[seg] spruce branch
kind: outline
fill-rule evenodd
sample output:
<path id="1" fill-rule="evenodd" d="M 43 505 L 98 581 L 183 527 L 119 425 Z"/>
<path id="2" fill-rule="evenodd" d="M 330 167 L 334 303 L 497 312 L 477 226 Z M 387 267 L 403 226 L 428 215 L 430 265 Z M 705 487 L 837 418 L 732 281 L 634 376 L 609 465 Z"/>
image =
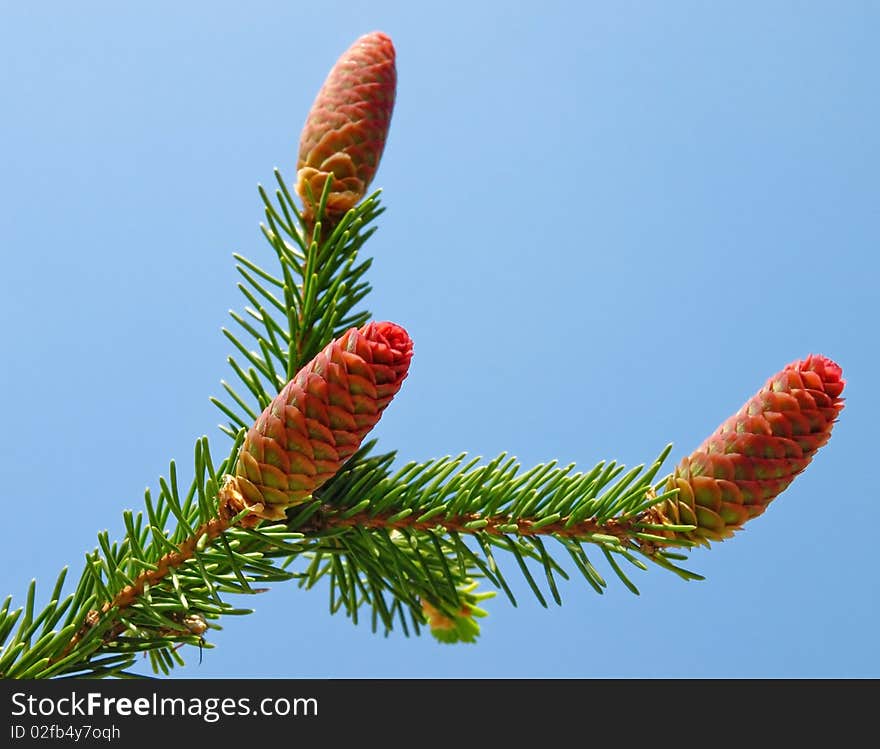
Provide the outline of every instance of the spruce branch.
<path id="1" fill-rule="evenodd" d="M 211 634 L 223 617 L 251 613 L 226 601 L 229 595 L 262 593 L 274 584 L 295 580 L 301 589 L 327 588 L 331 615 L 342 611 L 356 623 L 368 616 L 374 631 L 418 634 L 425 625 L 442 642 L 473 642 L 478 634 L 483 601 L 500 589 L 517 606 L 507 575 L 518 574 L 541 605 L 562 604 L 562 582 L 578 575 L 599 594 L 608 586 L 595 561 L 599 557 L 628 590 L 639 593 L 629 574 L 653 565 L 691 581 L 702 577 L 680 566 L 692 546 L 726 539 L 765 508 L 807 465 L 827 439 L 843 405 L 841 368 L 824 357 L 809 357 L 784 368 L 671 473 L 660 475 L 671 445 L 649 464 L 631 468 L 606 460 L 583 472 L 551 462 L 524 468 L 506 452 L 486 462 L 463 454 L 397 465 L 397 452 L 374 453 L 376 442 L 364 440 L 405 379 L 413 347 L 403 328 L 375 321 L 361 304 L 372 289 L 366 278 L 372 260 L 359 257 L 381 213 L 378 192 L 365 198 L 384 146 L 394 98 L 394 52 L 388 37 L 375 33 L 358 40 L 329 75 L 304 129 L 295 187 L 304 208 L 299 209 L 278 169 L 274 194 L 259 186 L 272 268 L 236 253 L 244 308 L 229 312 L 235 326 L 222 332 L 235 350 L 228 360 L 235 384 L 220 382 L 225 395 L 211 398 L 225 420 L 219 429 L 233 440 L 223 461 L 214 465 L 207 436 L 195 442 L 192 477 L 183 482 L 174 460 L 154 491 L 146 490 L 141 511 L 123 511 L 124 537 L 116 542 L 102 531 L 71 593 L 65 567 L 40 611 L 33 581 L 22 606 L 13 610 L 10 596 L 0 609 L 0 677 L 131 676 L 138 655 L 147 656 L 155 673 L 166 674 L 183 662 L 182 645 L 211 648 Z"/>
<path id="2" fill-rule="evenodd" d="M 268 584 L 294 579 L 305 589 L 327 583 L 331 614 L 343 610 L 355 623 L 366 605 L 373 629 L 418 634 L 426 624 L 442 642 L 472 641 L 479 630 L 474 619 L 486 613 L 478 604 L 488 593 L 475 593 L 478 582 L 503 591 L 515 606 L 517 602 L 502 567 L 518 572 L 541 604 L 562 600 L 558 581 L 571 576 L 556 556 L 560 549 L 591 588 L 601 593 L 608 584 L 586 551 L 592 547 L 628 589 L 638 592 L 625 568 L 645 570 L 650 562 L 689 580 L 701 577 L 677 565 L 687 557 L 678 551 L 701 541 L 697 522 L 675 521 L 688 507 L 676 501 L 688 473 L 656 479 L 671 449 L 667 446 L 646 470 L 603 461 L 584 473 L 552 462 L 524 470 L 505 453 L 484 464 L 464 454 L 394 467 L 396 453 L 373 454 L 374 443 L 367 443 L 306 501 L 286 509 L 282 522 L 255 524 L 246 506 L 238 513 L 223 512 L 219 499 L 225 479 L 238 467 L 245 429 L 278 393 L 281 367 L 289 367 L 314 346 L 302 332 L 329 311 L 324 336 L 338 333 L 342 323 L 328 299 L 327 288 L 339 299 L 340 278 L 353 273 L 367 222 L 378 214 L 375 196 L 346 215 L 326 242 L 311 242 L 301 263 L 270 233 L 280 269 L 273 274 L 251 261 L 238 260 L 248 279 L 246 298 L 268 297 L 263 283 L 286 276 L 281 292 L 286 300 L 312 297 L 311 312 L 275 305 L 253 307 L 264 329 L 243 327 L 261 354 L 242 346 L 265 379 L 252 372 L 243 379 L 256 403 L 225 386 L 234 403 L 215 401 L 230 420 L 223 430 L 236 436 L 227 458 L 215 469 L 205 437 L 196 442 L 193 478 L 186 492 L 181 491 L 176 463 L 160 481 L 157 498 L 147 491 L 142 513 L 124 512 L 126 538 L 114 545 L 101 533 L 75 592 L 59 602 L 63 574 L 43 612 L 35 616 L 33 585 L 24 608 L 10 612 L 10 600 L 0 614 L 0 632 L 7 640 L 19 619 L 19 627 L 0 655 L 0 674 L 25 678 L 67 675 L 128 676 L 138 653 L 147 653 L 157 674 L 183 663 L 178 647 L 183 644 L 210 647 L 210 631 L 222 616 L 250 613 L 224 602 L 224 593 L 260 593 Z M 829 428 L 839 408 L 839 371 L 828 365 L 831 396 L 822 421 L 805 412 L 806 435 Z M 332 270 L 320 276 L 314 292 L 302 293 L 317 256 Z M 818 383 L 796 372 L 786 387 Z M 767 389 L 779 393 L 781 380 L 771 378 Z M 815 448 L 828 436 L 804 438 Z M 32 638 L 39 623 L 45 627 L 38 641 Z"/>

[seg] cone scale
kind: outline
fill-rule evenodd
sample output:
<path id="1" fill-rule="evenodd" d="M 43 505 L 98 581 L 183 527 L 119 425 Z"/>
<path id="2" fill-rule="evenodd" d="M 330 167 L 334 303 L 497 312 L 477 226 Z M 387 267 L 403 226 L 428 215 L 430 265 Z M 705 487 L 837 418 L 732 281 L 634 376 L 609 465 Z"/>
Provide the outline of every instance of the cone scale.
<path id="1" fill-rule="evenodd" d="M 730 537 L 749 520 L 763 513 L 771 502 L 806 468 L 819 448 L 829 441 L 833 425 L 844 406 L 841 394 L 845 384 L 840 367 L 827 357 L 812 355 L 805 359 L 793 362 L 768 380 L 762 389 L 746 402 L 738 412 L 729 418 L 689 456 L 683 459 L 667 482 L 666 489 L 679 489 L 678 495 L 655 508 L 664 522 L 696 526 L 696 530 L 674 534 L 693 542 L 706 544 Z"/>
<path id="2" fill-rule="evenodd" d="M 302 503 L 335 474 L 358 449 L 367 433 L 373 428 L 407 376 L 413 348 L 411 339 L 403 328 L 391 322 L 372 322 L 360 329 L 352 328 L 328 345 L 295 375 L 266 408 L 248 432 L 240 451 L 234 475 L 228 478 L 220 497 L 221 513 L 236 514 L 247 507 L 254 519 L 283 519 L 287 508 Z"/>
<path id="3" fill-rule="evenodd" d="M 362 199 L 374 176 L 384 149 L 396 95 L 395 51 L 391 39 L 381 32 L 372 32 L 357 39 L 335 64 L 318 94 L 307 117 L 300 140 L 296 189 L 304 204 L 304 218 L 309 224 L 313 222 L 326 182 L 331 181 L 324 215 L 331 221 L 337 220 Z"/>

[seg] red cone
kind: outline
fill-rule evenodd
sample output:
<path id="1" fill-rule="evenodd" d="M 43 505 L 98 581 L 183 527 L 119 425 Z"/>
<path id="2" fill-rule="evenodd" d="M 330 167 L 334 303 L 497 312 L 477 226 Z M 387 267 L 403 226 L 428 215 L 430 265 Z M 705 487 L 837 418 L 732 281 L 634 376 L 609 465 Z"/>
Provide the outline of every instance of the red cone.
<path id="1" fill-rule="evenodd" d="M 764 387 L 737 412 L 722 424 L 694 453 L 683 459 L 669 480 L 667 488 L 679 488 L 679 495 L 656 508 L 666 522 L 697 526 L 695 531 L 679 534 L 700 543 L 727 539 L 748 520 L 759 515 L 807 466 L 818 449 L 829 440 L 833 425 L 844 406 L 841 396 L 844 386 L 841 367 L 826 357 L 811 355 L 804 360 L 794 362 L 768 380 Z"/>
<path id="2" fill-rule="evenodd" d="M 234 476 L 224 488 L 226 500 L 233 499 L 230 508 L 233 512 L 249 507 L 256 516 L 280 520 L 286 508 L 301 503 L 337 472 L 379 420 L 384 409 L 399 390 L 407 374 L 412 354 L 412 341 L 402 327 L 390 322 L 372 322 L 360 329 L 353 328 L 329 344 L 290 381 L 263 412 L 248 432 L 240 452 Z"/>
<path id="3" fill-rule="evenodd" d="M 304 202 L 304 214 L 307 221 L 313 221 L 327 179 L 332 180 L 325 215 L 332 220 L 339 218 L 362 199 L 378 167 L 388 132 L 396 95 L 395 51 L 391 39 L 381 32 L 374 32 L 361 37 L 339 58 L 318 94 L 308 115 L 300 140 L 296 190 Z"/>

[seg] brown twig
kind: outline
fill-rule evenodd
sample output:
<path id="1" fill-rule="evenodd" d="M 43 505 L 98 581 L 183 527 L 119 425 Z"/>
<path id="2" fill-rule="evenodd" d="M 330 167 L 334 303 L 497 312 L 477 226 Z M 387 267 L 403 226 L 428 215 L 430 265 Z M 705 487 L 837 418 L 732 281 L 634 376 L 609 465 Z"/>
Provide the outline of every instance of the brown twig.
<path id="1" fill-rule="evenodd" d="M 342 527 L 376 528 L 419 531 L 428 531 L 440 528 L 447 532 L 466 533 L 484 533 L 497 536 L 506 535 L 532 536 L 545 535 L 587 539 L 596 534 L 616 537 L 625 545 L 637 545 L 644 550 L 648 547 L 644 544 L 637 544 L 634 540 L 635 534 L 645 532 L 641 526 L 662 525 L 663 519 L 652 507 L 636 516 L 621 519 L 613 518 L 603 522 L 592 519 L 585 519 L 568 525 L 565 517 L 551 523 L 541 525 L 539 520 L 520 518 L 513 519 L 506 515 L 482 516 L 476 512 L 450 518 L 436 517 L 420 521 L 413 515 L 392 522 L 388 521 L 396 512 L 373 514 L 365 511 L 346 518 L 326 512 L 307 526 L 297 529 L 302 532 L 319 532 Z M 509 530 L 509 526 L 517 526 L 515 531 Z"/>
<path id="2" fill-rule="evenodd" d="M 177 551 L 168 553 L 159 559 L 154 569 L 144 571 L 130 584 L 117 593 L 111 601 L 105 602 L 101 608 L 88 613 L 83 624 L 73 636 L 62 652 L 51 660 L 52 664 L 61 661 L 71 653 L 88 632 L 95 628 L 111 610 L 121 611 L 132 605 L 148 585 L 153 585 L 164 578 L 171 570 L 179 567 L 192 557 L 200 540 L 207 535 L 209 541 L 217 537 L 231 526 L 233 517 L 226 512 L 199 526 L 192 535 L 180 544 Z M 117 638 L 125 629 L 124 625 L 117 623 L 105 633 L 102 642 L 107 643 Z"/>
<path id="3" fill-rule="evenodd" d="M 111 611 L 119 612 L 131 606 L 144 591 L 147 586 L 153 586 L 166 577 L 169 572 L 181 566 L 194 556 L 197 547 L 204 536 L 210 542 L 233 526 L 254 527 L 259 523 L 264 509 L 262 505 L 249 505 L 239 490 L 235 479 L 231 478 L 220 489 L 217 496 L 218 508 L 217 516 L 199 526 L 191 535 L 179 544 L 176 551 L 167 553 L 156 562 L 155 569 L 145 570 L 115 595 L 112 600 L 104 603 L 101 608 L 89 611 L 84 622 L 59 655 L 51 659 L 49 663 L 56 663 L 67 657 L 91 630 L 98 626 Z M 126 628 L 124 624 L 117 622 L 104 633 L 101 644 L 106 644 L 116 639 Z M 267 512 L 262 516 L 277 519 L 276 515 Z M 251 514 L 242 514 L 248 509 Z"/>

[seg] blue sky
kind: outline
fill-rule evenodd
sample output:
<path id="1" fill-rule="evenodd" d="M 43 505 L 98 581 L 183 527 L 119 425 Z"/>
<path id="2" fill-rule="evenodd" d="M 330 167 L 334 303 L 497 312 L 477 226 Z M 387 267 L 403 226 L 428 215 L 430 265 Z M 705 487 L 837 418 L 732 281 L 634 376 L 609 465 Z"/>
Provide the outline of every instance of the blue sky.
<path id="1" fill-rule="evenodd" d="M 200 666 L 195 651 L 177 677 L 879 677 L 877 555 L 864 531 L 877 513 L 869 469 L 876 461 L 878 242 L 880 238 L 877 7 L 873 2 L 377 3 L 151 3 L 148 9 L 105 3 L 0 4 L 0 404 L 6 426 L 0 437 L 4 506 L 0 591 L 21 598 L 31 577 L 49 589 L 64 563 L 77 573 L 102 528 L 120 536 L 122 509 L 136 508 L 172 458 L 187 466 L 195 439 L 208 433 L 218 455 L 227 444 L 208 396 L 219 394 L 231 347 L 219 330 L 241 305 L 231 253 L 268 261 L 256 184 L 270 182 L 275 165 L 292 181 L 300 127 L 329 67 L 357 36 L 378 28 L 392 35 L 398 52 L 398 101 L 378 178 L 387 211 L 366 250 L 373 256 L 371 311 L 408 327 L 417 347 L 410 377 L 376 431 L 381 446 L 417 460 L 462 452 L 490 457 L 507 450 L 527 466 L 554 459 L 588 468 L 601 459 L 646 463 L 673 441 L 670 469 L 779 368 L 812 352 L 830 355 L 845 369 L 847 405 L 828 445 L 771 508 L 731 541 L 692 553 L 689 565 L 708 579 L 688 584 L 656 568 L 636 576 L 639 598 L 612 578 L 603 597 L 577 579 L 562 586 L 563 606 L 543 610 L 521 584 L 518 609 L 496 597 L 477 646 L 442 646 L 427 638 L 382 637 L 328 612 L 326 589 L 304 592 L 289 584 L 249 601 L 256 614 L 226 621 Z"/>

